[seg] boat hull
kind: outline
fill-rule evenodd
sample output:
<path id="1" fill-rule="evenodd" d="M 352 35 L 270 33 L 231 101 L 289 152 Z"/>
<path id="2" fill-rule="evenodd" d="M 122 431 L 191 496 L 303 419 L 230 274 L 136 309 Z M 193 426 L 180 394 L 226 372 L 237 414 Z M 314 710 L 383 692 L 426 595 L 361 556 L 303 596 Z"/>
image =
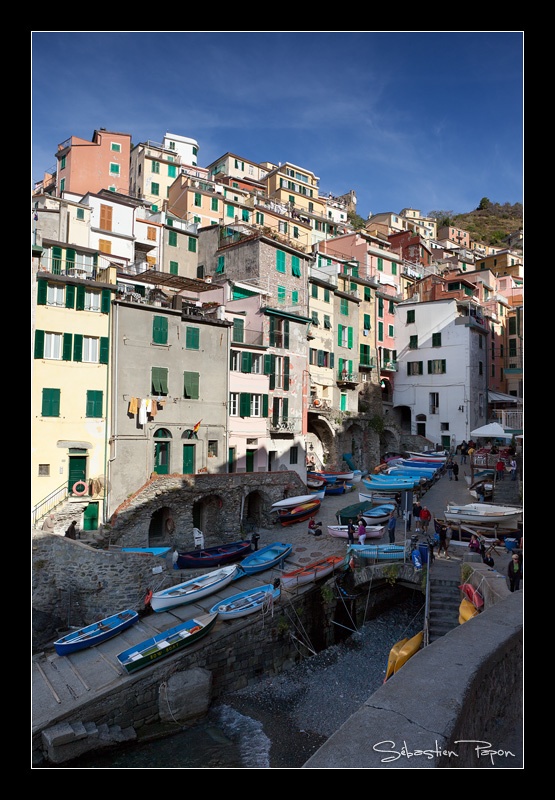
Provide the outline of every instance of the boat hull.
<path id="1" fill-rule="evenodd" d="M 276 542 L 252 553 L 243 560 L 239 567 L 240 571 L 248 575 L 253 575 L 278 566 L 290 555 L 293 547 L 291 543 L 286 543 Z"/>
<path id="2" fill-rule="evenodd" d="M 449 505 L 444 513 L 445 519 L 451 522 L 463 522 L 476 525 L 501 524 L 516 523 L 521 517 L 522 513 L 522 509 L 511 507 L 496 506 L 492 504 L 480 503 L 468 504 L 463 506 Z"/>
<path id="3" fill-rule="evenodd" d="M 274 584 L 267 584 L 231 596 L 213 606 L 210 613 L 216 613 L 224 619 L 233 619 L 243 617 L 261 611 L 266 607 L 271 608 L 280 596 L 280 588 L 272 586 Z"/>
<path id="4" fill-rule="evenodd" d="M 315 515 L 316 515 L 321 505 L 321 501 L 317 498 L 311 500 L 311 502 L 305 503 L 290 509 L 278 509 L 278 521 L 283 527 L 305 521 Z"/>
<path id="5" fill-rule="evenodd" d="M 191 603 L 210 595 L 228 585 L 237 575 L 240 568 L 236 565 L 229 565 L 213 572 L 198 576 L 190 580 L 153 594 L 149 604 L 154 612 L 163 612 L 179 606 Z"/>
<path id="6" fill-rule="evenodd" d="M 127 673 L 133 673 L 179 651 L 184 648 L 191 645 L 207 634 L 213 627 L 218 617 L 217 613 L 210 613 L 186 621 L 131 647 L 116 656 L 117 660 Z"/>
<path id="7" fill-rule="evenodd" d="M 281 587 L 288 590 L 295 589 L 299 587 L 316 581 L 331 574 L 335 570 L 340 567 L 344 566 L 345 561 L 343 556 L 333 555 L 321 559 L 298 569 L 288 572 L 284 572 L 280 577 Z"/>
<path id="8" fill-rule="evenodd" d="M 240 540 L 231 543 L 198 550 L 183 552 L 178 554 L 177 565 L 179 569 L 223 566 L 224 565 L 244 557 L 252 550 L 251 540 Z"/>
<path id="9" fill-rule="evenodd" d="M 137 622 L 139 618 L 138 613 L 131 609 L 127 609 L 117 614 L 112 615 L 90 625 L 68 634 L 54 642 L 55 651 L 59 655 L 67 655 L 87 648 L 96 645 L 113 637 Z"/>
<path id="10" fill-rule="evenodd" d="M 314 496 L 311 494 L 306 495 L 290 497 L 291 498 L 285 498 L 272 504 L 271 509 L 282 509 L 291 508 L 313 500 Z"/>
<path id="11" fill-rule="evenodd" d="M 394 668 L 394 674 L 421 648 L 423 640 L 423 631 L 420 632 L 403 644 L 399 651 Z"/>

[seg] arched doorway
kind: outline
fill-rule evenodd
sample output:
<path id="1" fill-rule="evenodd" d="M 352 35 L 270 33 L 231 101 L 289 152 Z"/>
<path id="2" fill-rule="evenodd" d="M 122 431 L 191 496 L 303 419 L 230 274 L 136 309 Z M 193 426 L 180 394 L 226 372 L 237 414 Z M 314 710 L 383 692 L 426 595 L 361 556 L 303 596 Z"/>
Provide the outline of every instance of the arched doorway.
<path id="1" fill-rule="evenodd" d="M 426 438 L 426 426 L 427 416 L 424 414 L 418 414 L 415 419 L 416 425 L 416 434 Z"/>
<path id="2" fill-rule="evenodd" d="M 153 437 L 155 441 L 154 456 L 154 472 L 161 475 L 167 475 L 170 471 L 169 467 L 170 463 L 170 446 L 171 434 L 167 429 L 161 428 L 154 432 Z"/>

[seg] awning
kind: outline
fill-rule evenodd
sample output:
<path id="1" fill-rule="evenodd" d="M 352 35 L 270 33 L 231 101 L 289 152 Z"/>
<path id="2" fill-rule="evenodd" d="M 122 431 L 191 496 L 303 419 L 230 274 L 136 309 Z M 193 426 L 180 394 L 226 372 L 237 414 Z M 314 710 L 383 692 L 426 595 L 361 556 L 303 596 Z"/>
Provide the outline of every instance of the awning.
<path id="1" fill-rule="evenodd" d="M 509 395 L 504 393 L 493 391 L 488 391 L 488 402 L 494 402 L 517 403 L 521 403 L 522 399 L 515 396 Z"/>

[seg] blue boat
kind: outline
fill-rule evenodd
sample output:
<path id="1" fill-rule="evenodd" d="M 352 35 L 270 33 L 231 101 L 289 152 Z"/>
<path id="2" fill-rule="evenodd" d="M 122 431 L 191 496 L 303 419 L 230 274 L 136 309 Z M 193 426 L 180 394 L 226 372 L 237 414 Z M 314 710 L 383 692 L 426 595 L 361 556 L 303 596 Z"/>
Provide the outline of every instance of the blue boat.
<path id="1" fill-rule="evenodd" d="M 122 552 L 138 554 L 154 555 L 155 556 L 162 557 L 166 556 L 171 549 L 170 547 L 123 547 L 121 548 L 117 548 L 117 552 Z"/>
<path id="2" fill-rule="evenodd" d="M 54 642 L 55 651 L 59 655 L 65 655 L 88 648 L 113 637 L 137 622 L 139 618 L 138 613 L 132 609 L 128 609 L 105 618 L 66 635 Z"/>
<path id="3" fill-rule="evenodd" d="M 389 517 L 390 512 L 396 508 L 396 504 L 384 504 L 380 506 L 373 506 L 362 513 L 364 518 L 370 525 L 386 522 Z"/>
<path id="4" fill-rule="evenodd" d="M 267 584 L 258 587 L 252 588 L 227 598 L 219 602 L 211 608 L 210 613 L 216 613 L 224 619 L 232 619 L 249 615 L 265 608 L 270 609 L 280 596 L 280 587 L 272 584 Z"/>
<path id="5" fill-rule="evenodd" d="M 238 566 L 239 570 L 239 574 L 253 575 L 278 566 L 290 555 L 293 546 L 291 543 L 275 542 L 267 546 L 246 556 Z"/>

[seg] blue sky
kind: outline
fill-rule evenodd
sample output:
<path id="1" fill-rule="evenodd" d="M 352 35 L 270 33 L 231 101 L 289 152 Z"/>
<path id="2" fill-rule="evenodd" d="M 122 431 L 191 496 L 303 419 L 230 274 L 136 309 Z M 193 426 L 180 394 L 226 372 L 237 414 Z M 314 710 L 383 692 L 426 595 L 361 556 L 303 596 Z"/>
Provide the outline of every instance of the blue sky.
<path id="1" fill-rule="evenodd" d="M 476 208 L 484 196 L 497 203 L 523 202 L 523 32 L 189 32 L 31 32 L 32 81 L 32 181 L 38 180 L 54 165 L 57 145 L 73 135 L 89 140 L 98 127 L 131 134 L 133 144 L 149 140 L 161 142 L 166 131 L 198 140 L 198 164 L 204 167 L 228 151 L 253 161 L 290 162 L 313 171 L 320 179 L 320 193 L 339 195 L 354 189 L 360 216 L 412 207 L 426 214 L 433 209 L 463 214 Z"/>

